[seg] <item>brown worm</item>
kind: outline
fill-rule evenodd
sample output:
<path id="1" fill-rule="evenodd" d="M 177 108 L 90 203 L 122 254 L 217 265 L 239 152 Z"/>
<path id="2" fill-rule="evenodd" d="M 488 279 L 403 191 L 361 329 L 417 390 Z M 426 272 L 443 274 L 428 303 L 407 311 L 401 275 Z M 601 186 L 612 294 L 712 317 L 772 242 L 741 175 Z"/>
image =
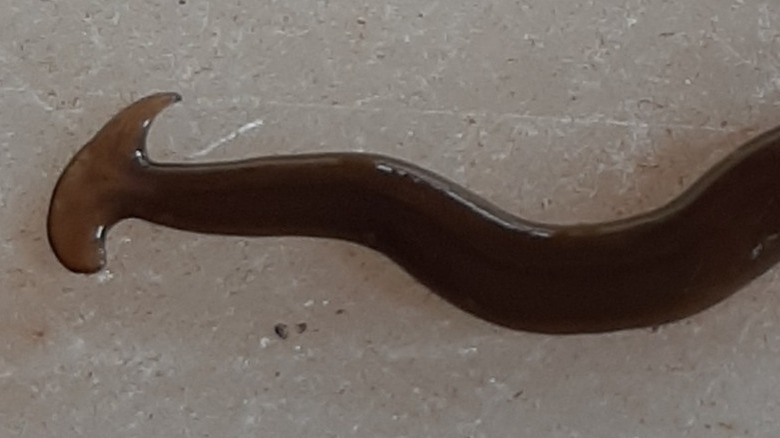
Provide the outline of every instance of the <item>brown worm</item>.
<path id="1" fill-rule="evenodd" d="M 339 239 L 366 246 L 384 254 L 448 302 L 482 319 L 513 329 L 549 333 L 590 333 L 653 326 L 678 320 L 713 306 L 774 265 L 780 255 L 780 128 L 762 134 L 726 157 L 675 199 L 657 209 L 622 220 L 569 226 L 535 223 L 511 215 L 456 184 L 415 165 L 386 156 L 360 153 L 331 153 L 278 156 L 209 164 L 169 164 L 150 161 L 144 146 L 154 116 L 181 97 L 176 93 L 160 93 L 141 99 L 119 112 L 76 154 L 59 179 L 52 198 L 48 220 L 49 241 L 61 264 L 74 272 L 93 273 L 104 267 L 106 231 L 123 218 L 138 218 L 168 227 L 194 232 L 246 236 L 304 236 Z"/>

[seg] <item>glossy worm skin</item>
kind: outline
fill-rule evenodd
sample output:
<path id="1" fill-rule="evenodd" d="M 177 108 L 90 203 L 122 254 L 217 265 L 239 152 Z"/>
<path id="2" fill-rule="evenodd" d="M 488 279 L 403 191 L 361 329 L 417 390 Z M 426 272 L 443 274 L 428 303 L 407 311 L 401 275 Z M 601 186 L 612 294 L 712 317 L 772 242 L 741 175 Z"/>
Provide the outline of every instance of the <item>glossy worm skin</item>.
<path id="1" fill-rule="evenodd" d="M 174 93 L 160 93 L 143 98 L 119 112 L 77 153 L 59 179 L 52 198 L 48 224 L 50 244 L 61 263 L 74 272 L 91 273 L 103 269 L 105 232 L 119 220 L 131 217 L 190 232 L 251 236 L 304 236 L 339 239 L 372 248 L 390 258 L 441 297 L 470 314 L 507 328 L 544 333 L 592 333 L 653 326 L 678 320 L 713 306 L 774 265 L 780 256 L 780 128 L 764 133 L 732 153 L 671 202 L 647 213 L 616 221 L 568 226 L 535 223 L 513 216 L 456 184 L 415 165 L 386 156 L 360 153 L 330 153 L 267 157 L 230 162 L 202 164 L 172 164 L 151 162 L 145 152 L 145 139 L 154 116 L 181 97 Z"/>

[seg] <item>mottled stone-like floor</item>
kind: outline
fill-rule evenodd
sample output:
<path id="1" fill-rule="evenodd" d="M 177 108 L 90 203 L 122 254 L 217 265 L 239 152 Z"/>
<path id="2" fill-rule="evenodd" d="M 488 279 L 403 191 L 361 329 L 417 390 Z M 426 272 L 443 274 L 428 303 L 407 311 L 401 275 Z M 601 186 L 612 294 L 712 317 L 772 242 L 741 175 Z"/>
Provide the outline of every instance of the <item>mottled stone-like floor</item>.
<path id="1" fill-rule="evenodd" d="M 210 2 L 203 0 L 113 2 L 0 0 L 0 315 L 0 437 L 680 437 L 772 437 L 780 431 L 780 282 L 774 269 L 722 304 L 683 322 L 661 328 L 595 336 L 553 337 L 502 330 L 458 311 L 431 294 L 381 255 L 344 243 L 306 239 L 247 239 L 192 235 L 130 220 L 111 231 L 109 271 L 87 277 L 70 274 L 57 263 L 45 240 L 45 213 L 54 182 L 71 155 L 120 107 L 155 90 L 179 91 L 185 99 L 157 121 L 150 137 L 150 154 L 159 160 L 210 161 L 279 153 L 340 150 L 376 151 L 412 160 L 463 184 L 510 211 L 535 220 L 571 223 L 625 217 L 663 204 L 745 139 L 780 122 L 780 11 L 770 0 L 410 1 L 366 2 L 358 1 Z M 279 323 L 289 326 L 286 340 L 274 333 Z"/>

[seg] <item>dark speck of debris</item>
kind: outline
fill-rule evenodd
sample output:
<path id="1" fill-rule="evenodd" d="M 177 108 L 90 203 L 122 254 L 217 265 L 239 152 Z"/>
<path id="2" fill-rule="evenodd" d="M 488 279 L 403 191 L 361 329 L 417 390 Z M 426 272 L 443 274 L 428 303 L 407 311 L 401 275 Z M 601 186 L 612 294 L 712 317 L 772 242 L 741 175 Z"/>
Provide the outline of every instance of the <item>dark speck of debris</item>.
<path id="1" fill-rule="evenodd" d="M 339 309 L 335 312 L 337 315 L 341 315 L 345 313 L 345 309 Z"/>
<path id="2" fill-rule="evenodd" d="M 186 4 L 186 0 L 178 0 L 178 4 L 181 5 L 182 5 Z"/>
<path id="3" fill-rule="evenodd" d="M 289 335 L 288 326 L 283 323 L 279 323 L 274 326 L 274 330 L 277 335 L 282 339 L 287 339 Z"/>
<path id="4" fill-rule="evenodd" d="M 303 322 L 305 323 L 298 323 L 296 326 L 297 331 L 299 334 L 303 333 L 307 330 L 308 326 L 307 323 Z"/>

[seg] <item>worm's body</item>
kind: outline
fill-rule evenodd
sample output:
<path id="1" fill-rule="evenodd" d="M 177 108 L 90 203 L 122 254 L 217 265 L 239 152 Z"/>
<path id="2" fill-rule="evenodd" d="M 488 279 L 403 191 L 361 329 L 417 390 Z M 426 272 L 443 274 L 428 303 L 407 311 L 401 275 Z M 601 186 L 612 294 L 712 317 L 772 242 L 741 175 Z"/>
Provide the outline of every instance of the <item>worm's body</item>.
<path id="1" fill-rule="evenodd" d="M 248 236 L 294 235 L 341 239 L 372 248 L 389 257 L 446 300 L 477 317 L 514 329 L 550 333 L 600 332 L 658 325 L 676 320 L 713 306 L 780 260 L 780 130 L 771 131 L 742 146 L 667 205 L 647 213 L 615 222 L 569 226 L 537 224 L 515 217 L 452 182 L 412 164 L 385 156 L 357 153 L 337 153 L 268 157 L 235 162 L 195 165 L 151 163 L 145 156 L 145 133 L 155 115 L 179 96 L 161 93 L 141 100 L 117 114 L 72 161 L 56 188 L 49 220 L 50 242 L 65 267 L 78 272 L 95 272 L 103 266 L 104 231 L 120 219 L 132 216 L 173 228 L 196 232 Z M 76 211 L 89 211 L 86 222 Z"/>

